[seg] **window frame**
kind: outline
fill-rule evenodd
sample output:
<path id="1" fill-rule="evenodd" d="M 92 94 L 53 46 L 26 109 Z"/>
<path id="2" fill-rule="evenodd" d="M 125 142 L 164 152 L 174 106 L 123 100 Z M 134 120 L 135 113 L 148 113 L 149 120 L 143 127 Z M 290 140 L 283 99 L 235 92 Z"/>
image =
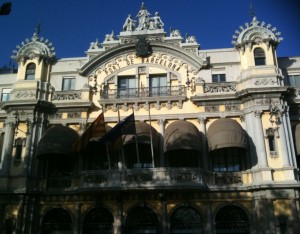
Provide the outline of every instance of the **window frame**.
<path id="1" fill-rule="evenodd" d="M 36 70 L 36 64 L 34 63 L 29 63 L 26 68 L 25 76 L 25 80 L 35 80 Z"/>
<path id="2" fill-rule="evenodd" d="M 11 93 L 12 89 L 10 88 L 2 88 L 1 93 L 1 100 L 2 102 L 7 101 L 9 101 L 11 97 Z M 4 90 L 11 90 L 8 92 L 4 92 Z"/>
<path id="3" fill-rule="evenodd" d="M 264 49 L 260 48 L 262 47 L 259 47 L 255 48 L 253 52 L 254 56 L 254 62 L 255 66 L 262 66 L 266 65 L 266 57 Z"/>
<path id="4" fill-rule="evenodd" d="M 220 73 L 216 74 L 212 74 L 212 83 L 219 83 L 226 82 L 226 73 Z"/>
<path id="5" fill-rule="evenodd" d="M 122 97 L 126 98 L 127 97 L 136 97 L 137 93 L 138 89 L 137 91 L 136 76 L 134 75 L 130 75 L 126 76 L 118 76 L 117 81 L 117 88 L 118 98 Z M 121 79 L 122 81 L 127 81 L 124 83 L 121 83 Z M 134 87 L 131 87 L 132 84 L 134 84 Z M 122 86 L 125 84 L 125 85 L 123 88 Z"/>
<path id="6" fill-rule="evenodd" d="M 76 78 L 74 77 L 63 77 L 62 82 L 62 91 L 70 91 L 75 90 L 76 80 Z"/>

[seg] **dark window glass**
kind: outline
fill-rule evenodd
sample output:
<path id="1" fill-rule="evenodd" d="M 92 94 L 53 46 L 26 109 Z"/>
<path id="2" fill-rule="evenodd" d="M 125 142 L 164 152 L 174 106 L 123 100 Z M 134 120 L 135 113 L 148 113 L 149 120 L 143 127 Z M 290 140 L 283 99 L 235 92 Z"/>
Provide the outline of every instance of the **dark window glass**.
<path id="1" fill-rule="evenodd" d="M 213 74 L 212 77 L 212 81 L 213 83 L 222 82 L 226 82 L 226 75 L 224 74 Z"/>
<path id="2" fill-rule="evenodd" d="M 245 157 L 244 152 L 244 150 L 239 148 L 221 148 L 223 149 L 218 149 L 211 152 L 212 159 L 213 171 L 218 172 L 234 172 L 241 171 L 242 167 L 242 157 Z"/>
<path id="3" fill-rule="evenodd" d="M 290 85 L 296 87 L 300 87 L 300 75 L 290 75 L 289 78 Z"/>
<path id="4" fill-rule="evenodd" d="M 265 65 L 266 65 L 265 57 L 265 53 L 263 49 L 259 48 L 257 48 L 254 50 L 254 54 L 255 64 L 256 66 Z"/>
<path id="5" fill-rule="evenodd" d="M 25 80 L 34 80 L 35 78 L 36 65 L 34 63 L 30 63 L 27 67 L 26 71 Z"/>
<path id="6" fill-rule="evenodd" d="M 275 140 L 274 135 L 269 135 L 271 136 L 268 136 L 269 147 L 270 151 L 276 151 L 275 146 Z"/>
<path id="7" fill-rule="evenodd" d="M 136 89 L 136 80 L 134 76 L 127 76 L 125 77 L 119 77 L 118 80 L 118 96 L 121 97 L 135 97 L 136 95 L 137 90 Z"/>
<path id="8" fill-rule="evenodd" d="M 167 78 L 165 74 L 164 75 L 160 75 L 150 76 L 149 84 L 150 90 L 150 96 L 163 96 L 167 95 L 167 90 L 168 92 L 167 85 Z"/>

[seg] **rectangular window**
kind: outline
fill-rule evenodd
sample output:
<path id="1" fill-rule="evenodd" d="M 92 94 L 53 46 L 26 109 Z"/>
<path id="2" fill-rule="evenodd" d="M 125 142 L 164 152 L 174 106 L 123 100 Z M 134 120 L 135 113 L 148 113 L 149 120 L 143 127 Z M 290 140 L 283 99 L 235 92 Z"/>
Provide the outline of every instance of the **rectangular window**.
<path id="1" fill-rule="evenodd" d="M 135 76 L 126 76 L 122 77 L 118 77 L 118 97 L 135 97 L 137 92 L 136 85 L 136 81 Z"/>
<path id="2" fill-rule="evenodd" d="M 10 99 L 11 93 L 11 89 L 9 88 L 3 88 L 2 90 L 1 97 L 1 101 L 9 101 Z"/>
<path id="3" fill-rule="evenodd" d="M 226 82 L 226 75 L 224 74 L 213 74 L 212 77 L 212 81 L 213 83 L 222 82 Z"/>
<path id="4" fill-rule="evenodd" d="M 66 91 L 69 90 L 75 90 L 75 78 L 71 77 L 73 78 L 69 78 L 69 77 L 67 78 L 63 78 L 62 89 L 62 90 Z"/>
<path id="5" fill-rule="evenodd" d="M 167 79 L 166 75 L 156 75 L 154 76 L 150 76 L 149 82 L 150 92 L 150 96 L 166 96 L 167 94 Z"/>
<path id="6" fill-rule="evenodd" d="M 300 75 L 290 75 L 289 78 L 290 85 L 294 87 L 300 87 Z"/>

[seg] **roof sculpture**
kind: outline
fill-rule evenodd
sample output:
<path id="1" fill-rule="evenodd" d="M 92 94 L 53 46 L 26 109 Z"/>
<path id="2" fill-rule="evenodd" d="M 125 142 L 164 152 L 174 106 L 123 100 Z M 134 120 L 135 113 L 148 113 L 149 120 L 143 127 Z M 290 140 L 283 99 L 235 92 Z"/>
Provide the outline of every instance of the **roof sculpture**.
<path id="1" fill-rule="evenodd" d="M 260 22 L 256 19 L 258 18 L 254 16 L 251 23 L 245 23 L 245 26 L 241 26 L 238 28 L 240 29 L 235 31 L 235 35 L 233 35 L 233 39 L 232 43 L 235 47 L 235 48 L 244 50 L 246 44 L 247 45 L 255 43 L 253 44 L 258 44 L 262 42 L 264 42 L 268 44 L 268 45 L 272 44 L 276 47 L 282 39 L 284 38 L 280 37 L 281 33 L 277 32 L 277 28 L 275 27 L 272 28 L 271 24 L 266 24 L 264 21 Z"/>

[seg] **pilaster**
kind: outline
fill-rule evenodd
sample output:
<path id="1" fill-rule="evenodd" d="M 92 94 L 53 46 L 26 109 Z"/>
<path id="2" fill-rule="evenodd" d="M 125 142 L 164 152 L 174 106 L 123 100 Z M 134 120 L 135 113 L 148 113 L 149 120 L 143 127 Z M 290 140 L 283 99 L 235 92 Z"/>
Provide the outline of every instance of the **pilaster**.
<path id="1" fill-rule="evenodd" d="M 208 170 L 208 152 L 207 147 L 206 130 L 206 126 L 207 118 L 199 115 L 198 120 L 200 124 L 199 127 L 200 134 L 201 133 L 202 151 L 202 164 L 204 169 Z"/>
<path id="2" fill-rule="evenodd" d="M 164 140 L 165 128 L 166 120 L 164 119 L 158 119 L 158 121 L 157 122 L 160 127 L 159 129 L 160 137 L 160 166 L 163 167 L 165 166 L 164 153 Z"/>

